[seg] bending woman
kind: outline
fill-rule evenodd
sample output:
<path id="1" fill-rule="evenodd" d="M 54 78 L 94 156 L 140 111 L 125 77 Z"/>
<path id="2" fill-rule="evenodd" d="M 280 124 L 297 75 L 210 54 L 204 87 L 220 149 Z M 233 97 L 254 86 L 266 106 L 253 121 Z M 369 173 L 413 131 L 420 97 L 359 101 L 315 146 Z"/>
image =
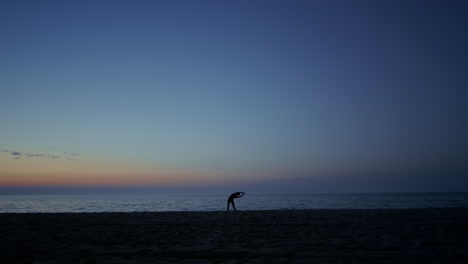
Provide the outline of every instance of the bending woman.
<path id="1" fill-rule="evenodd" d="M 234 202 L 234 198 L 240 198 L 244 196 L 246 194 L 243 192 L 236 192 L 234 193 L 233 193 L 229 196 L 227 206 L 227 211 L 229 211 L 230 204 L 232 204 L 233 209 L 236 210 L 236 208 Z"/>

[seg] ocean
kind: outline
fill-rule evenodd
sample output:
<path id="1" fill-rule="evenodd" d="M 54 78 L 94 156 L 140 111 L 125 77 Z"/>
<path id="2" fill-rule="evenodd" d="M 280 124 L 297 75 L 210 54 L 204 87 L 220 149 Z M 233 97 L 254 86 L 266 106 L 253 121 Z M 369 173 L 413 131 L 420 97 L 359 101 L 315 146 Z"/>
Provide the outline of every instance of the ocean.
<path id="1" fill-rule="evenodd" d="M 203 195 L 138 194 L 91 194 L 69 195 L 0 195 L 0 213 L 46 213 L 69 212 L 143 212 L 166 211 L 221 211 L 226 210 L 228 195 L 218 195 L 214 194 Z M 468 207 L 468 193 L 382 193 L 378 194 L 249 194 L 239 199 L 235 199 L 237 210 L 269 210 L 292 209 L 387 209 Z"/>

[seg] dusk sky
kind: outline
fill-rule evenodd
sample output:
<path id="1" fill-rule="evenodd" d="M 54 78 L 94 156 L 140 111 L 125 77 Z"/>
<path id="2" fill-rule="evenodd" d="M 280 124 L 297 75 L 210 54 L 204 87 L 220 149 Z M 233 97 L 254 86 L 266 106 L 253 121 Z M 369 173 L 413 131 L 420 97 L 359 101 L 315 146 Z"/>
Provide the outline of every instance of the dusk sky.
<path id="1" fill-rule="evenodd" d="M 106 1 L 12 1 L 0 2 L 0 186 L 136 186 L 208 188 L 238 188 L 251 192 L 351 192 L 468 191 L 468 1 L 320 1 Z"/>

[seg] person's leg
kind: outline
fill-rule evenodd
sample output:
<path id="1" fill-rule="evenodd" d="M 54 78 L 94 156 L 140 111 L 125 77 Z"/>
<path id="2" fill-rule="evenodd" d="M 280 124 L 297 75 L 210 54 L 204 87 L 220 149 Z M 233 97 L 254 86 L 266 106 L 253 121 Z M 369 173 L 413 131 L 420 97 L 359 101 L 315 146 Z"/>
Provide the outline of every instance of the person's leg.
<path id="1" fill-rule="evenodd" d="M 236 210 L 237 210 L 235 206 L 234 201 L 231 201 L 232 205 L 232 206 L 236 212 Z"/>

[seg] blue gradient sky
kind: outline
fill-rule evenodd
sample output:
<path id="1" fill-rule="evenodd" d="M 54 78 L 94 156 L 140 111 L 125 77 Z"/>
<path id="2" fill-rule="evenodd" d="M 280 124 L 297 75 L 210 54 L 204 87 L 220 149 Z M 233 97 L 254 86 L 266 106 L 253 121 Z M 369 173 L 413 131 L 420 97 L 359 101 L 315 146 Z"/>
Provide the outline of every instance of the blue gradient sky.
<path id="1" fill-rule="evenodd" d="M 234 186 L 280 192 L 389 191 L 468 191 L 468 124 L 467 119 L 468 91 L 468 5 L 466 1 L 103 1 L 2 1 L 0 11 L 0 160 L 0 185 L 33 185 L 118 184 L 207 186 L 212 185 Z"/>

